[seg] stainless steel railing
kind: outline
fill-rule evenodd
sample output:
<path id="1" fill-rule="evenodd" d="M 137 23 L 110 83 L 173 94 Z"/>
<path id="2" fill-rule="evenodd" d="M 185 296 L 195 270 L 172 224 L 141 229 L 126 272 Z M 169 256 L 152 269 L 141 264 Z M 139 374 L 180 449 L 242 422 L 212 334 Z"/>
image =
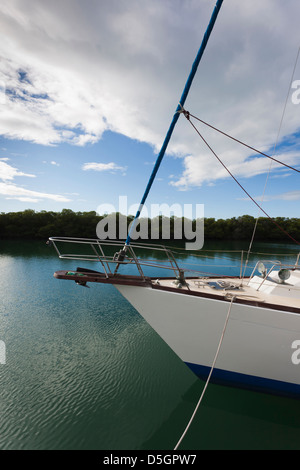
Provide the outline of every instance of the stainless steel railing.
<path id="1" fill-rule="evenodd" d="M 171 248 L 158 244 L 132 243 L 126 247 L 126 251 L 124 256 L 120 256 L 122 251 L 124 255 L 124 241 L 94 239 L 67 237 L 50 237 L 48 243 L 53 245 L 60 259 L 88 261 L 98 262 L 101 266 L 106 277 L 113 275 L 117 271 L 119 266 L 126 265 L 132 265 L 136 267 L 140 276 L 144 279 L 146 278 L 143 268 L 147 267 L 156 268 L 160 268 L 172 273 L 177 277 L 182 277 L 184 272 L 194 273 L 197 277 L 201 272 L 201 276 L 211 274 L 195 268 L 187 269 L 179 266 Z M 256 262 L 255 266 L 245 265 L 245 267 L 254 269 L 247 281 L 251 280 L 259 265 L 263 261 L 266 265 L 270 266 L 267 270 L 266 275 L 262 276 L 262 280 L 266 279 L 271 272 L 277 267 L 282 268 L 295 269 L 299 269 L 299 263 L 300 253 L 299 253 L 295 264 L 287 264 L 280 261 L 273 261 L 269 259 L 265 259 Z M 212 250 L 202 250 L 191 255 L 199 259 L 200 264 L 210 258 L 214 260 L 217 253 L 233 253 L 240 256 L 240 279 L 244 278 L 243 270 L 244 266 L 244 251 Z M 270 254 L 253 252 L 250 254 L 255 256 L 256 260 L 262 255 L 271 256 Z M 289 253 L 289 258 L 297 253 Z M 275 256 L 288 256 L 283 253 Z M 142 249 L 143 257 L 138 255 Z M 204 263 L 206 269 L 210 266 L 206 263 Z M 177 256 L 183 254 L 178 250 Z M 153 252 L 152 257 L 155 259 L 150 259 L 151 252 Z M 232 267 L 238 267 L 235 262 Z M 72 247 L 71 253 L 68 247 Z M 210 255 L 211 251 L 215 256 Z M 176 248 L 172 247 L 175 252 Z M 217 267 L 214 263 L 212 266 Z"/>
<path id="2" fill-rule="evenodd" d="M 111 268 L 120 265 L 126 265 L 130 264 L 135 265 L 141 277 L 146 278 L 142 267 L 146 266 L 160 268 L 173 271 L 176 277 L 181 275 L 182 271 L 179 267 L 175 258 L 171 250 L 162 245 L 138 244 L 131 244 L 126 247 L 126 252 L 125 256 L 121 261 L 119 254 L 124 247 L 124 243 L 117 241 L 112 241 L 96 239 L 86 239 L 67 237 L 50 237 L 48 243 L 54 247 L 60 259 L 64 259 L 82 261 L 92 261 L 100 263 L 107 278 L 116 271 Z M 161 260 L 159 264 L 157 260 L 145 259 L 138 258 L 136 251 L 140 249 L 152 251 L 165 255 L 166 260 Z M 77 250 L 70 252 L 62 251 L 67 245 L 77 246 Z M 79 247 L 85 249 L 77 253 Z M 121 251 L 114 251 L 119 249 Z"/>

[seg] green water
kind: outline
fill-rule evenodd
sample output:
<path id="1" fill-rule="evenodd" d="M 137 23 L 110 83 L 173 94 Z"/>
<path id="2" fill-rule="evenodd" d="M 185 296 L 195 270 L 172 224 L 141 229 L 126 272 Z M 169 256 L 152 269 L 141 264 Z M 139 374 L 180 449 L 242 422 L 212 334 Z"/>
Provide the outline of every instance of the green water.
<path id="1" fill-rule="evenodd" d="M 0 449 L 31 449 L 164 450 L 173 449 L 188 422 L 200 395 L 204 384 L 196 378 L 113 287 L 108 285 L 91 285 L 90 290 L 67 281 L 59 281 L 53 278 L 53 272 L 60 269 L 75 269 L 76 262 L 59 260 L 53 250 L 42 243 L 0 241 L 1 288 L 0 301 L 0 340 L 6 345 L 6 364 L 0 364 Z M 192 450 L 201 449 L 300 449 L 300 401 L 213 385 L 209 385 L 201 406 L 180 448 Z M 215 260 L 210 258 L 207 262 L 211 271 Z M 190 257 L 183 260 L 192 264 L 196 261 Z M 286 247 L 275 245 L 276 251 Z M 224 267 L 229 259 L 223 259 Z"/>

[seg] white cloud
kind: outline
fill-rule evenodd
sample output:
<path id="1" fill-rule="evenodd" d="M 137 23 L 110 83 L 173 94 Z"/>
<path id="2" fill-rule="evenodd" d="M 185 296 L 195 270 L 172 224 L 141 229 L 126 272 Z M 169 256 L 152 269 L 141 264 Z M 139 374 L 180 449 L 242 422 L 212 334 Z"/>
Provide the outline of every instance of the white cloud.
<path id="1" fill-rule="evenodd" d="M 45 193 L 33 190 L 30 190 L 12 183 L 15 177 L 26 177 L 35 178 L 35 175 L 31 174 L 24 173 L 3 161 L 0 161 L 0 180 L 2 180 L 2 183 L 0 183 L 0 195 L 4 195 L 6 199 L 11 199 L 18 200 L 22 202 L 30 202 L 35 203 L 45 199 L 49 199 L 58 202 L 69 202 L 70 199 L 60 195 L 54 194 Z"/>
<path id="2" fill-rule="evenodd" d="M 279 199 L 291 201 L 300 200 L 300 191 L 298 190 L 294 190 L 296 191 L 290 191 L 282 194 L 276 197 L 273 198 L 275 199 Z"/>
<path id="3" fill-rule="evenodd" d="M 27 197 L 7 197 L 4 199 L 9 200 L 17 200 L 21 202 L 26 202 L 37 203 L 41 200 L 40 199 Z"/>
<path id="4" fill-rule="evenodd" d="M 50 194 L 37 191 L 29 190 L 25 188 L 9 183 L 0 183 L 0 194 L 6 196 L 7 199 L 16 199 L 22 201 L 26 201 L 36 202 L 42 199 L 47 199 L 52 200 L 58 202 L 68 202 L 71 200 L 61 195 L 54 194 Z"/>
<path id="5" fill-rule="evenodd" d="M 191 155 L 184 158 L 183 160 L 185 168 L 182 175 L 179 179 L 171 181 L 170 185 L 174 186 L 182 190 L 188 187 L 198 187 L 205 183 L 211 185 L 214 181 L 219 179 L 230 178 L 229 174 L 212 153 L 204 153 L 201 155 Z M 279 164 L 265 157 L 248 157 L 236 151 L 222 153 L 222 161 L 234 177 L 238 179 L 245 178 L 250 178 L 262 174 L 266 174 L 271 172 L 273 178 L 287 177 L 291 174 L 286 172 L 286 168 Z M 299 153 L 293 152 L 276 155 L 276 159 L 285 163 L 291 166 L 295 165 L 299 159 Z"/>
<path id="6" fill-rule="evenodd" d="M 45 0 L 2 0 L 0 18 L 2 37 L 0 44 L 0 81 L 5 84 L 5 102 L 0 111 L 0 133 L 6 137 L 26 140 L 46 145 L 65 142 L 80 146 L 97 142 L 105 130 L 110 130 L 140 141 L 146 142 L 159 150 L 180 97 L 183 87 L 214 6 L 211 0 L 176 2 L 176 8 L 173 0 L 139 0 L 99 2 L 91 0 L 88 5 L 80 0 L 49 1 Z M 188 110 L 211 123 L 262 150 L 267 151 L 274 146 L 299 42 L 299 0 L 253 0 L 249 2 L 230 0 L 224 2 L 186 104 Z M 226 177 L 226 172 L 217 164 L 181 116 L 168 149 L 173 155 L 182 157 L 182 175 L 171 183 L 180 190 Z M 250 153 L 238 150 L 232 143 L 212 135 L 212 146 L 236 176 L 253 176 L 267 171 L 268 163 L 264 158 L 248 160 Z M 299 129 L 299 108 L 289 100 L 280 137 L 293 134 Z M 106 168 L 98 166 L 98 171 L 123 171 L 123 167 Z M 295 80 L 300 77 L 300 65 L 296 70 Z M 286 148 L 286 158 L 291 159 Z"/>
<path id="7" fill-rule="evenodd" d="M 36 176 L 32 174 L 27 174 L 22 172 L 8 164 L 4 161 L 0 161 L 0 179 L 4 181 L 12 180 L 17 176 L 24 176 L 33 178 Z"/>
<path id="8" fill-rule="evenodd" d="M 290 191 L 279 194 L 271 195 L 264 195 L 263 200 L 265 202 L 273 201 L 277 200 L 294 201 L 300 200 L 300 190 L 292 190 L 294 191 Z M 243 198 L 239 198 L 237 199 L 243 201 L 247 201 L 249 200 L 248 196 Z M 253 198 L 258 201 L 261 201 L 262 197 L 263 196 L 257 196 Z"/>
<path id="9" fill-rule="evenodd" d="M 120 166 L 113 162 L 107 163 L 88 162 L 90 163 L 85 163 L 82 167 L 82 169 L 86 171 L 89 170 L 97 171 L 101 172 L 106 171 L 112 172 L 119 171 L 125 172 L 127 168 L 128 167 L 124 167 Z"/>

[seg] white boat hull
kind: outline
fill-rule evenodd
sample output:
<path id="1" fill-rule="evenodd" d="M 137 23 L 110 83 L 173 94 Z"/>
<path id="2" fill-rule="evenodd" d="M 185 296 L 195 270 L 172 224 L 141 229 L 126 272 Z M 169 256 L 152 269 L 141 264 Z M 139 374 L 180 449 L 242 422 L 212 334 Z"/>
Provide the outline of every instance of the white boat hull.
<path id="1" fill-rule="evenodd" d="M 250 305 L 245 305 L 233 302 L 224 338 L 211 380 L 238 386 L 279 394 L 285 394 L 300 397 L 300 365 L 293 359 L 297 352 L 293 347 L 295 341 L 300 340 L 300 314 Z M 230 304 L 230 301 L 193 296 L 178 292 L 170 292 L 153 288 L 127 285 L 116 285 L 117 289 L 136 309 L 151 326 L 183 361 L 200 377 L 206 378 L 212 365 L 222 332 Z"/>
<path id="2" fill-rule="evenodd" d="M 80 268 L 75 271 L 58 271 L 53 275 L 57 278 L 74 281 L 81 286 L 90 283 L 113 284 L 182 360 L 198 375 L 206 379 L 212 367 L 228 314 L 230 313 L 225 333 L 211 379 L 215 382 L 220 382 L 280 394 L 289 394 L 300 399 L 300 252 L 295 264 L 287 264 L 277 261 L 258 261 L 250 277 L 216 276 L 202 276 L 186 277 L 184 271 L 180 269 L 172 253 L 163 247 L 158 248 L 160 253 L 167 255 L 169 265 L 158 264 L 152 258 L 138 259 L 131 245 L 126 256 L 122 249 L 113 256 L 105 256 L 103 247 L 98 255 L 99 240 L 55 239 L 50 239 L 61 258 L 101 261 L 103 272 Z M 94 255 L 61 254 L 56 243 L 73 243 L 82 243 L 93 248 Z M 172 276 L 156 278 L 145 276 L 142 270 L 142 266 L 154 268 L 171 269 Z M 122 264 L 136 265 L 139 275 L 122 274 L 117 271 Z M 111 265 L 112 261 L 116 267 L 112 272 Z"/>

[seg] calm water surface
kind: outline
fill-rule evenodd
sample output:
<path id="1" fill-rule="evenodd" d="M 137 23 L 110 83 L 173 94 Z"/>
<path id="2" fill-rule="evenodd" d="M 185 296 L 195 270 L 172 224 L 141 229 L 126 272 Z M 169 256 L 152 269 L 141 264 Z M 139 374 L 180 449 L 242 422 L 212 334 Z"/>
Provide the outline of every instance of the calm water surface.
<path id="1" fill-rule="evenodd" d="M 53 250 L 39 242 L 16 242 L 0 241 L 1 292 L 0 297 L 0 340 L 6 344 L 6 364 L 0 364 L 0 449 L 83 449 L 138 450 L 173 449 L 182 433 L 198 400 L 204 384 L 196 378 L 114 288 L 108 285 L 91 285 L 90 289 L 79 287 L 74 282 L 60 281 L 53 278 L 53 272 L 60 269 L 76 269 L 76 262 L 59 260 Z M 189 431 L 180 449 L 300 449 L 300 401 L 213 385 L 209 385 L 204 399 Z M 234 259 L 239 272 L 239 258 L 234 254 L 229 254 L 216 263 L 212 257 L 204 260 L 208 271 L 214 271 L 214 264 L 220 264 L 223 270 Z M 287 247 L 276 245 L 261 246 L 257 250 L 272 249 L 281 253 Z M 193 267 L 196 259 L 190 256 L 181 260 Z"/>

